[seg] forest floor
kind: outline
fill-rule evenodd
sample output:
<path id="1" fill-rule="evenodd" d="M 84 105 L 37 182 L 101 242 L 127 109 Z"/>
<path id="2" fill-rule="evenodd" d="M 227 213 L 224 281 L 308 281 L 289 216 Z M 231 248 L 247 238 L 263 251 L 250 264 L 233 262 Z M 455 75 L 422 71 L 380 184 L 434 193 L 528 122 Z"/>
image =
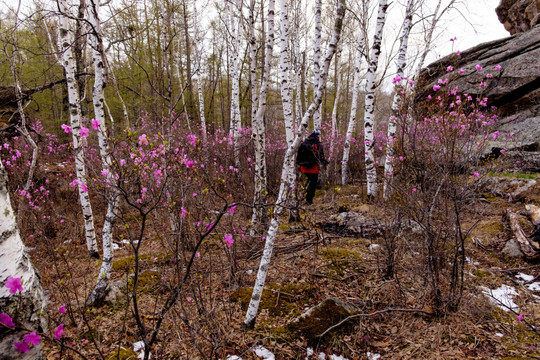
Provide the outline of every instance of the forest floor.
<path id="1" fill-rule="evenodd" d="M 338 214 L 347 211 L 373 218 L 384 218 L 386 211 L 381 206 L 362 203 L 358 186 L 319 190 L 314 205 L 300 208 L 302 222 L 289 224 L 284 216 L 278 235 L 255 328 L 247 329 L 242 324 L 261 256 L 263 241 L 236 240 L 234 247 L 225 251 L 210 247 L 201 250 L 201 262 L 194 270 L 194 279 L 182 294 L 177 306 L 167 316 L 152 352 L 152 359 L 272 359 L 270 355 L 263 355 L 265 349 L 277 359 L 323 359 L 323 353 L 329 359 L 540 359 L 540 282 L 540 265 L 528 263 L 518 257 L 508 257 L 500 251 L 512 235 L 503 223 L 503 213 L 509 208 L 519 212 L 526 203 L 540 204 L 540 186 L 539 181 L 524 197 L 515 202 L 500 196 L 479 194 L 480 202 L 463 213 L 463 229 L 476 225 L 467 238 L 463 294 L 457 311 L 434 317 L 429 299 L 426 295 L 425 266 L 419 259 L 422 240 L 411 237 L 397 243 L 393 277 L 384 279 L 387 262 L 385 239 L 379 235 L 362 237 L 342 231 L 336 226 Z M 133 343 L 142 339 L 134 318 L 133 295 L 126 284 L 133 270 L 133 252 L 128 244 L 116 250 L 112 282 L 120 284 L 121 291 L 99 308 L 84 308 L 84 300 L 97 275 L 99 260 L 86 258 L 85 245 L 62 242 L 53 252 L 37 249 L 31 255 L 41 273 L 44 287 L 51 293 L 49 308 L 54 309 L 68 302 L 65 337 L 62 346 L 57 342 L 48 342 L 46 348 L 47 359 L 76 359 L 80 358 L 133 359 Z M 159 234 L 153 233 L 141 248 L 138 293 L 141 318 L 150 330 L 154 325 L 161 305 L 170 289 L 168 285 L 174 264 L 170 260 L 169 251 Z M 341 326 L 320 336 L 337 321 L 332 315 L 336 309 L 326 310 L 329 319 L 319 315 L 320 323 L 293 327 L 293 319 L 328 298 L 337 298 L 355 307 L 355 315 Z M 532 228 L 523 220 L 524 229 L 530 234 Z"/>

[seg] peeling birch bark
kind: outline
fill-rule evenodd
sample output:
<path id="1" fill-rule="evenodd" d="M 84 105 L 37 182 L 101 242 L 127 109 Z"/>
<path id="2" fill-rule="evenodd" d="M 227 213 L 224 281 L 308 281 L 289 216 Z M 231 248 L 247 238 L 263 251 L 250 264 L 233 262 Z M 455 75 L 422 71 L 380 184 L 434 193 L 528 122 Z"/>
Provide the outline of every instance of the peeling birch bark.
<path id="1" fill-rule="evenodd" d="M 41 345 L 30 348 L 29 352 L 25 354 L 18 354 L 13 343 L 21 341 L 22 337 L 30 331 L 43 332 L 47 331 L 47 321 L 44 316 L 48 300 L 40 284 L 40 278 L 29 257 L 20 236 L 16 221 L 16 217 L 10 201 L 7 174 L 0 159 L 0 306 L 1 312 L 11 317 L 16 326 L 13 330 L 0 331 L 0 359 L 7 359 L 30 360 L 43 358 L 43 350 Z M 10 277 L 22 279 L 23 292 L 11 294 L 8 288 L 4 286 Z"/>

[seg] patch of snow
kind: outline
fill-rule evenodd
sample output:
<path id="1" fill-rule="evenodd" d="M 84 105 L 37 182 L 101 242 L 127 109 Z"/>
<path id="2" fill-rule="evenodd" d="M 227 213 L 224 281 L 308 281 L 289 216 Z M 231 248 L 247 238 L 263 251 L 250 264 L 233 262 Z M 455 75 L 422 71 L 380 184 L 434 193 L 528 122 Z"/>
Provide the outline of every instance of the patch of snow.
<path id="1" fill-rule="evenodd" d="M 466 257 L 466 263 L 468 263 L 472 265 L 479 265 L 480 263 L 471 259 L 468 257 Z"/>
<path id="2" fill-rule="evenodd" d="M 348 359 L 342 356 L 335 355 L 331 354 L 333 355 L 330 355 L 330 360 L 348 360 Z"/>
<path id="3" fill-rule="evenodd" d="M 494 334 L 497 336 L 500 337 L 504 337 L 504 334 L 498 332 Z"/>
<path id="4" fill-rule="evenodd" d="M 140 359 L 144 359 L 144 351 L 145 345 L 143 341 L 138 341 L 133 344 L 133 351 L 138 354 L 137 358 Z M 151 353 L 149 353 L 149 358 L 151 358 Z"/>
<path id="5" fill-rule="evenodd" d="M 236 355 L 230 355 L 232 356 L 228 356 L 225 360 L 242 360 L 242 358 Z"/>
<path id="6" fill-rule="evenodd" d="M 253 350 L 256 354 L 258 356 L 263 358 L 263 360 L 275 360 L 275 358 L 274 354 L 267 349 L 262 346 L 258 346 L 253 349 Z"/>
<path id="7" fill-rule="evenodd" d="M 521 279 L 527 282 L 533 281 L 535 277 L 531 275 L 529 275 L 522 273 L 517 273 L 519 274 L 515 276 L 518 278 L 522 278 Z"/>
<path id="8" fill-rule="evenodd" d="M 113 242 L 113 250 L 117 250 L 120 249 L 120 246 L 117 244 Z"/>
<path id="9" fill-rule="evenodd" d="M 319 352 L 318 359 L 321 360 L 325 360 L 326 358 L 326 354 L 321 352 L 320 354 Z"/>
<path id="10" fill-rule="evenodd" d="M 535 282 L 533 283 L 529 285 L 528 284 L 528 289 L 532 291 L 540 291 L 540 282 Z"/>
<path id="11" fill-rule="evenodd" d="M 513 296 L 518 295 L 517 291 L 513 287 L 503 284 L 499 288 L 495 289 L 490 289 L 485 287 L 481 287 L 483 293 L 489 297 L 492 304 L 499 307 L 505 311 L 509 311 L 512 309 L 516 309 L 519 307 L 513 301 Z"/>
<path id="12" fill-rule="evenodd" d="M 310 356 L 314 354 L 314 352 L 313 348 L 308 347 L 306 350 L 307 352 L 306 356 L 306 360 L 308 360 Z"/>
<path id="13" fill-rule="evenodd" d="M 367 352 L 367 356 L 368 360 L 377 360 L 381 358 L 381 355 L 376 353 Z"/>
<path id="14" fill-rule="evenodd" d="M 371 244 L 369 247 L 369 251 L 374 252 L 380 249 L 380 245 L 378 244 Z"/>

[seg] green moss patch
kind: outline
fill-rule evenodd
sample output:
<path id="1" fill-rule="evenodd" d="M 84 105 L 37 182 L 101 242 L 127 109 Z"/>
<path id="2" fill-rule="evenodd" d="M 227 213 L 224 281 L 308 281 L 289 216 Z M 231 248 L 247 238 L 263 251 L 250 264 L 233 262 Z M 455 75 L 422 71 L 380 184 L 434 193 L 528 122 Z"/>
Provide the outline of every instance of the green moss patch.
<path id="1" fill-rule="evenodd" d="M 161 274 L 156 271 L 144 271 L 139 275 L 137 285 L 137 291 L 140 293 L 150 293 L 154 291 L 161 280 Z M 131 277 L 128 282 L 129 291 L 132 291 L 133 287 L 133 277 Z"/>
<path id="2" fill-rule="evenodd" d="M 326 266 L 326 269 L 334 273 L 338 276 L 343 276 L 348 270 L 353 271 L 359 271 L 359 263 L 361 259 L 361 254 L 357 252 L 351 250 L 339 248 L 328 248 L 321 251 L 321 256 L 331 261 L 331 263 Z"/>
<path id="3" fill-rule="evenodd" d="M 288 314 L 306 304 L 309 299 L 314 295 L 315 291 L 312 285 L 308 285 L 286 284 L 285 285 L 269 284 L 263 291 L 259 308 L 268 310 L 270 315 L 275 316 L 279 316 Z M 253 288 L 240 288 L 232 293 L 230 296 L 231 301 L 235 302 L 239 302 L 243 310 L 246 311 L 252 295 Z"/>
<path id="4" fill-rule="evenodd" d="M 123 347 L 119 347 L 121 348 L 116 349 L 108 356 L 107 356 L 106 360 L 136 360 L 137 358 L 137 354 L 136 354 L 130 349 Z"/>

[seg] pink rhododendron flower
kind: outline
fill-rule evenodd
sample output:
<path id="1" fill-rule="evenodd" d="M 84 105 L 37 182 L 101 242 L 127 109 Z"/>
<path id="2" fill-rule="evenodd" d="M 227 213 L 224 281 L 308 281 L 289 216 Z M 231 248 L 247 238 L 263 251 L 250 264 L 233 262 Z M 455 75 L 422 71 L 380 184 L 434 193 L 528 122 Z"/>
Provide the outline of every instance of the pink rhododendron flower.
<path id="1" fill-rule="evenodd" d="M 473 176 L 475 177 L 479 177 L 479 173 L 478 172 L 474 172 Z"/>
<path id="2" fill-rule="evenodd" d="M 55 339 L 59 340 L 63 335 L 64 331 L 64 324 L 61 324 L 55 329 L 54 334 Z"/>
<path id="3" fill-rule="evenodd" d="M 18 353 L 27 353 L 29 350 L 29 346 L 24 342 L 15 342 L 14 345 Z"/>
<path id="4" fill-rule="evenodd" d="M 397 75 L 392 79 L 392 83 L 395 84 L 401 81 L 403 79 L 398 75 Z"/>
<path id="5" fill-rule="evenodd" d="M 186 167 L 191 168 L 194 166 L 194 162 L 192 160 L 188 160 L 186 163 Z"/>
<path id="6" fill-rule="evenodd" d="M 104 169 L 101 171 L 101 175 L 105 177 L 106 175 L 107 177 L 108 171 Z"/>
<path id="7" fill-rule="evenodd" d="M 5 282 L 5 287 L 7 287 L 8 288 L 10 293 L 13 294 L 17 292 L 18 291 L 22 292 L 23 290 L 23 288 L 21 282 L 21 278 L 18 278 L 10 277 L 6 283 Z"/>
<path id="8" fill-rule="evenodd" d="M 95 130 L 98 130 L 100 125 L 98 120 L 94 119 L 91 119 L 92 128 Z"/>
<path id="9" fill-rule="evenodd" d="M 89 135 L 89 129 L 85 127 L 81 127 L 79 132 L 80 136 L 84 137 L 88 137 Z"/>
<path id="10" fill-rule="evenodd" d="M 187 214 L 187 210 L 185 208 L 181 207 L 181 214 L 183 218 L 186 218 Z"/>
<path id="11" fill-rule="evenodd" d="M 501 70 L 502 66 L 501 68 L 501 65 L 496 65 L 494 68 L 494 70 L 498 70 L 496 71 Z"/>
<path id="12" fill-rule="evenodd" d="M 195 255 L 196 258 L 200 258 L 200 252 L 197 252 Z"/>
<path id="13" fill-rule="evenodd" d="M 78 185 L 78 181 L 79 180 L 75 179 L 69 184 L 71 187 L 77 186 Z"/>
<path id="14" fill-rule="evenodd" d="M 66 305 L 64 304 L 63 305 L 62 304 L 58 310 L 61 314 L 62 312 L 62 314 L 67 312 Z"/>
<path id="15" fill-rule="evenodd" d="M 451 65 L 449 65 L 446 69 L 447 72 L 450 72 L 454 70 L 453 66 Z"/>
<path id="16" fill-rule="evenodd" d="M 228 213 L 233 214 L 234 214 L 236 209 L 236 205 L 232 206 L 227 210 Z"/>
<path id="17" fill-rule="evenodd" d="M 525 315 L 522 313 L 520 314 L 519 314 L 517 318 L 518 322 L 521 322 L 523 319 Z"/>
<path id="18" fill-rule="evenodd" d="M 475 66 L 475 67 L 477 71 L 480 71 L 484 68 L 480 65 L 478 64 L 476 65 Z"/>
<path id="19" fill-rule="evenodd" d="M 225 234 L 224 236 L 224 240 L 223 240 L 226 244 L 228 248 L 230 248 L 234 242 L 233 236 L 230 234 Z"/>
<path id="20" fill-rule="evenodd" d="M 139 141 L 139 145 L 148 144 L 148 142 L 146 134 L 141 134 L 143 135 L 140 135 L 138 139 Z"/>
<path id="21" fill-rule="evenodd" d="M 34 332 L 32 332 L 23 336 L 24 341 L 29 345 L 38 346 L 39 346 L 41 337 L 40 335 L 36 334 L 35 330 Z"/>
<path id="22" fill-rule="evenodd" d="M 72 128 L 69 126 L 65 124 L 62 124 L 61 127 L 64 131 L 66 133 L 70 133 L 72 132 Z"/>
<path id="23" fill-rule="evenodd" d="M 0 325 L 2 325 L 8 327 L 14 327 L 15 325 L 12 319 L 9 315 L 2 313 L 0 313 Z"/>
<path id="24" fill-rule="evenodd" d="M 88 189 L 86 185 L 82 183 L 83 184 L 80 184 L 81 189 L 82 193 L 87 193 L 88 191 Z"/>
<path id="25" fill-rule="evenodd" d="M 433 88 L 434 91 L 436 91 L 440 89 L 442 87 L 439 85 L 434 85 Z"/>

